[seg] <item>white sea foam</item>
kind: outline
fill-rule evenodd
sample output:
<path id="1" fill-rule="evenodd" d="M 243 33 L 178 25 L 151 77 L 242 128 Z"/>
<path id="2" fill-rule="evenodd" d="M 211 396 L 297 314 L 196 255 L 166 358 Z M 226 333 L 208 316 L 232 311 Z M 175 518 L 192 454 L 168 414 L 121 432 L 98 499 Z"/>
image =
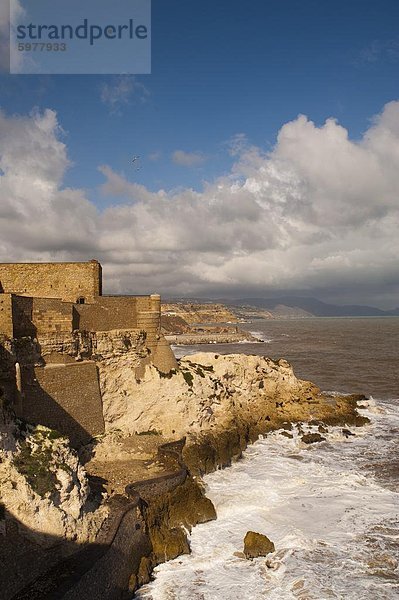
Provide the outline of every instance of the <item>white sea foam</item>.
<path id="1" fill-rule="evenodd" d="M 392 431 L 399 426 L 399 413 L 397 406 L 386 403 L 380 406 L 370 399 L 364 413 L 372 419 L 373 424 L 362 428 L 351 428 L 355 436 L 345 437 L 341 428 L 331 428 L 325 442 L 306 446 L 294 428 L 294 439 L 288 439 L 276 431 L 247 449 L 244 459 L 227 469 L 206 476 L 207 494 L 216 506 L 218 517 L 216 521 L 194 528 L 191 537 L 192 554 L 157 567 L 155 581 L 141 589 L 138 598 L 156 600 L 255 600 L 267 598 L 273 600 L 299 599 L 304 600 L 344 599 L 357 600 L 362 597 L 381 600 L 398 598 L 399 582 L 397 565 L 399 542 L 399 494 L 378 476 L 375 466 L 384 454 L 392 451 Z M 268 557 L 249 561 L 234 556 L 234 552 L 242 550 L 244 535 L 249 529 L 267 534 L 275 542 L 276 552 Z M 305 427 L 310 432 L 318 429 Z"/>
<path id="2" fill-rule="evenodd" d="M 270 338 L 266 337 L 264 332 L 262 331 L 250 331 L 250 333 L 260 341 L 264 343 L 271 343 L 273 340 L 273 338 Z"/>
<path id="3" fill-rule="evenodd" d="M 196 353 L 200 351 L 200 346 L 177 345 L 171 345 L 171 348 L 176 358 L 182 358 L 180 357 L 191 355 Z"/>

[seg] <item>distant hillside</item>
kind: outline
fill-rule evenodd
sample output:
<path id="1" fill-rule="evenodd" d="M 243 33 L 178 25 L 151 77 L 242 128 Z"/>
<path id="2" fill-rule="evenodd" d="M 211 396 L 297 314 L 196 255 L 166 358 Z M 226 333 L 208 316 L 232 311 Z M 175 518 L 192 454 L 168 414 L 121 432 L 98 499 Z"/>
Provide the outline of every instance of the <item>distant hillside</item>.
<path id="1" fill-rule="evenodd" d="M 321 317 L 399 316 L 399 307 L 388 311 L 365 305 L 346 305 L 340 306 L 324 302 L 312 297 L 288 296 L 273 298 L 246 298 L 232 299 L 220 298 L 212 300 L 191 298 L 187 299 L 179 298 L 167 300 L 162 306 L 162 313 L 181 317 L 189 323 L 220 322 L 233 322 L 242 319 L 292 318 Z"/>
<path id="2" fill-rule="evenodd" d="M 224 305 L 218 303 L 184 302 L 181 301 L 177 302 L 168 302 L 162 303 L 161 310 L 164 317 L 179 317 L 189 324 L 202 323 L 233 323 L 237 322 L 237 317 L 230 309 Z"/>
<path id="3" fill-rule="evenodd" d="M 269 310 L 274 316 L 278 316 L 277 312 L 282 316 L 289 316 L 290 310 L 284 311 L 284 307 L 304 311 L 305 313 L 300 316 L 335 317 L 354 316 L 352 317 L 367 316 L 399 316 L 399 308 L 389 311 L 385 311 L 374 307 L 358 305 L 348 305 L 340 306 L 323 302 L 315 298 L 299 297 L 290 297 L 289 296 L 271 299 L 257 298 L 243 298 L 232 301 L 223 301 L 230 305 L 249 306 Z"/>

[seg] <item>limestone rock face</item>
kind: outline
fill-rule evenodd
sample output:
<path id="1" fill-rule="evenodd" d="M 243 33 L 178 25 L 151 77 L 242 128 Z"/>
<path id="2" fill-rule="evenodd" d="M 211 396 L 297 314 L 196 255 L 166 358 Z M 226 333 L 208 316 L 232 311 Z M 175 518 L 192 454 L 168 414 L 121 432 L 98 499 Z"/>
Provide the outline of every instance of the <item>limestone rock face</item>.
<path id="1" fill-rule="evenodd" d="M 89 486 L 85 470 L 80 464 L 77 454 L 69 447 L 67 439 L 60 436 L 51 430 L 41 426 L 29 427 L 23 436 L 19 435 L 15 443 L 14 453 L 0 448 L 0 496 L 2 505 L 9 515 L 18 520 L 26 535 L 42 546 L 55 543 L 57 538 L 82 542 L 93 541 L 101 525 L 109 512 L 105 506 L 91 512 L 88 504 Z"/>
<path id="2" fill-rule="evenodd" d="M 183 452 L 183 458 L 193 474 L 200 475 L 230 464 L 233 458 L 237 458 L 251 441 L 255 441 L 258 436 L 292 422 L 315 420 L 333 425 L 358 425 L 361 418 L 356 411 L 356 404 L 360 397 L 350 396 L 331 396 L 324 394 L 312 383 L 300 380 L 296 377 L 291 366 L 284 360 L 275 361 L 265 357 L 235 354 L 229 355 L 219 355 L 212 353 L 199 353 L 179 359 L 177 368 L 163 374 L 151 364 L 146 365 L 139 377 L 137 371 L 127 358 L 116 357 L 99 363 L 99 372 L 106 431 L 119 430 L 126 435 L 154 431 L 170 440 L 186 437 L 187 443 Z"/>
<path id="3" fill-rule="evenodd" d="M 206 304 L 192 303 L 184 302 L 186 303 L 162 303 L 162 316 L 168 316 L 177 317 L 189 324 L 200 323 L 218 323 L 237 322 L 237 318 L 234 313 L 231 312 L 227 306 L 221 304 L 211 303 Z"/>
<path id="4" fill-rule="evenodd" d="M 244 551 L 245 557 L 249 559 L 254 558 L 261 556 L 265 556 L 270 553 L 275 551 L 275 547 L 273 542 L 265 535 L 252 531 L 248 531 L 244 539 Z"/>
<path id="5" fill-rule="evenodd" d="M 221 427 L 225 428 L 234 423 L 238 415 L 244 417 L 262 413 L 262 418 L 272 419 L 278 412 L 286 421 L 302 413 L 301 408 L 295 406 L 295 402 L 318 393 L 317 388 L 308 382 L 298 380 L 287 362 L 283 360 L 277 362 L 260 356 L 234 355 L 220 356 L 209 353 L 200 353 L 180 359 L 179 369 L 161 375 L 154 366 L 148 365 L 141 380 L 137 381 L 133 370 L 124 360 L 100 364 L 100 382 L 102 393 L 105 422 L 108 429 L 118 428 L 127 433 L 157 429 L 168 437 L 179 437 L 183 435 L 199 433 Z M 285 401 L 290 403 L 289 410 L 285 406 Z"/>
<path id="6" fill-rule="evenodd" d="M 17 445 L 16 447 L 15 432 L 15 426 L 7 411 L 3 410 L 1 403 L 0 406 L 0 456 L 7 457 L 12 456 L 12 453 L 16 451 Z"/>

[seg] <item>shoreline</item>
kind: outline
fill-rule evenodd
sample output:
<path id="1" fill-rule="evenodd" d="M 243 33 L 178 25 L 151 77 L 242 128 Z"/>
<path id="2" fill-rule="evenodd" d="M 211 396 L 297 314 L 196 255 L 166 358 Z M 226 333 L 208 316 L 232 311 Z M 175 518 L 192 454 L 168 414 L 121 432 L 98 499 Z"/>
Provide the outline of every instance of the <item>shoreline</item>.
<path id="1" fill-rule="evenodd" d="M 153 436 L 158 455 L 152 458 L 153 463 L 162 463 L 162 472 L 149 479 L 142 477 L 125 487 L 125 492 L 107 520 L 108 527 L 114 531 L 110 543 L 104 540 L 87 545 L 81 550 L 96 558 L 94 564 L 87 564 L 88 569 L 82 573 L 78 554 L 74 553 L 71 558 L 57 563 L 55 567 L 56 581 L 60 576 L 68 587 L 60 598 L 92 598 L 95 590 L 103 600 L 118 598 L 130 598 L 137 589 L 150 580 L 152 571 L 156 565 L 190 551 L 187 533 L 195 525 L 217 517 L 212 503 L 204 494 L 201 477 L 219 468 L 225 468 L 241 457 L 244 450 L 260 436 L 290 424 L 304 421 L 329 425 L 363 426 L 367 421 L 357 413 L 356 406 L 365 396 L 331 396 L 321 393 L 318 388 L 309 382 L 299 380 L 295 377 L 289 364 L 284 359 L 277 362 L 258 356 L 235 355 L 219 356 L 208 352 L 180 359 L 177 371 L 164 376 L 153 367 L 147 367 L 145 379 L 135 384 L 144 403 L 161 389 L 165 397 L 158 398 L 157 406 L 167 400 L 179 405 L 179 394 L 188 401 L 198 397 L 198 424 L 185 439 L 179 438 L 157 445 L 157 436 Z M 29 597 L 52 598 L 51 594 L 32 596 L 36 586 L 42 587 L 45 581 L 54 577 L 54 571 L 49 570 L 11 598 L 18 600 Z M 165 428 L 164 437 L 174 437 L 167 428 L 170 417 L 175 428 L 175 419 L 170 415 L 167 402 L 164 416 L 154 412 L 153 419 Z M 123 422 L 113 424 L 129 435 L 130 420 L 127 413 Z M 65 579 L 62 572 L 63 566 L 70 573 L 72 563 L 78 571 Z M 141 425 L 150 431 L 152 420 Z M 116 370 L 108 375 L 118 378 L 120 372 Z M 180 429 L 184 431 L 190 423 L 187 419 Z M 209 422 L 209 410 L 213 416 Z"/>
<path id="2" fill-rule="evenodd" d="M 169 335 L 165 335 L 166 340 L 172 345 L 183 346 L 187 345 L 192 346 L 203 344 L 223 344 L 246 343 L 263 343 L 263 341 L 249 332 L 247 331 L 242 331 L 235 333 L 199 333 L 197 334 L 193 333 Z"/>
<path id="3" fill-rule="evenodd" d="M 194 434 L 190 434 L 180 448 L 178 457 L 174 455 L 180 467 L 187 469 L 195 498 L 194 502 L 187 502 L 185 483 L 176 487 L 173 493 L 146 496 L 145 500 L 150 508 L 148 525 L 150 533 L 155 534 L 155 547 L 159 547 L 157 528 L 161 530 L 162 560 L 142 556 L 142 568 L 132 575 L 136 590 L 150 580 L 152 569 L 160 563 L 190 551 L 186 532 L 176 525 L 180 521 L 188 531 L 198 523 L 214 518 L 208 507 L 204 514 L 204 502 L 210 502 L 204 495 L 202 487 L 202 476 L 218 469 L 227 467 L 241 458 L 245 449 L 263 435 L 281 428 L 289 428 L 292 423 L 307 422 L 327 427 L 331 425 L 348 426 L 361 426 L 369 423 L 368 419 L 358 414 L 357 404 L 366 398 L 362 395 L 330 395 L 321 393 L 319 389 L 311 383 L 295 379 L 290 366 L 283 360 L 276 362 L 260 357 L 248 357 L 244 355 L 230 355 L 223 357 L 209 353 L 200 353 L 180 361 L 179 368 L 184 371 L 187 366 L 199 374 L 198 380 L 202 382 L 207 372 L 214 380 L 218 366 L 221 370 L 218 376 L 231 378 L 231 369 L 235 372 L 243 366 L 253 374 L 253 380 L 249 382 L 249 388 L 257 390 L 246 406 L 242 396 L 242 402 L 236 402 L 231 395 L 231 388 L 226 388 L 230 409 L 221 412 L 227 419 L 217 420 L 214 426 L 205 426 Z M 261 367 L 264 363 L 272 367 L 268 377 Z M 251 377 L 240 372 L 239 381 L 247 381 Z M 170 521 L 170 514 L 178 515 L 177 520 Z M 263 388 L 269 386 L 266 396 L 262 396 Z M 141 489 L 140 481 L 130 487 Z M 273 376 L 281 383 L 272 385 Z M 175 376 L 167 380 L 172 383 Z M 198 371 L 199 367 L 205 371 Z"/>
<path id="4" fill-rule="evenodd" d="M 338 412 L 330 413 L 331 404 L 329 401 L 326 407 L 320 406 L 321 410 L 320 417 L 324 413 L 323 420 L 307 419 L 301 418 L 287 422 L 282 419 L 264 427 L 260 432 L 258 428 L 253 428 L 249 424 L 241 423 L 237 428 L 226 431 L 217 435 L 204 434 L 194 443 L 181 445 L 181 456 L 184 462 L 182 463 L 190 476 L 194 475 L 197 484 L 202 489 L 202 477 L 219 469 L 225 469 L 242 458 L 242 453 L 250 446 L 258 440 L 260 435 L 264 435 L 280 429 L 288 429 L 303 422 L 317 424 L 323 427 L 334 426 L 363 426 L 369 422 L 367 418 L 360 415 L 357 410 L 358 403 L 367 399 L 362 395 L 336 396 L 336 399 Z M 189 524 L 188 528 L 191 532 L 191 527 L 206 521 L 197 519 L 197 513 L 198 507 L 194 506 L 195 515 L 190 514 L 190 509 L 186 517 L 192 517 L 187 520 L 196 522 Z M 148 576 L 137 585 L 135 592 L 143 585 L 151 580 L 151 573 L 156 564 L 153 564 Z M 140 489 L 142 482 L 137 482 L 128 488 Z M 185 533 L 188 552 L 182 553 L 190 553 L 188 539 Z M 171 559 L 170 555 L 166 560 L 160 562 L 166 562 Z M 178 554 L 172 558 L 177 558 Z M 217 515 L 215 510 L 215 519 Z"/>

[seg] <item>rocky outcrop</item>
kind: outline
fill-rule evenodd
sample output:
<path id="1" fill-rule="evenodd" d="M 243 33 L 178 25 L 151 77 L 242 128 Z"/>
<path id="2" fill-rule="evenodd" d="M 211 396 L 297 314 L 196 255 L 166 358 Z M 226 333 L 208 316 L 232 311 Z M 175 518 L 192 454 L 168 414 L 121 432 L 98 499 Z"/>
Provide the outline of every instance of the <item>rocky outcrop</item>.
<path id="1" fill-rule="evenodd" d="M 138 340 L 128 337 L 121 331 L 97 336 L 89 345 L 90 359 L 97 363 L 108 441 L 104 439 L 94 452 L 106 478 L 106 468 L 114 469 L 116 459 L 127 464 L 134 458 L 115 436 L 117 431 L 126 440 L 140 434 L 171 443 L 162 446 L 156 458 L 150 457 L 157 465 L 154 476 L 148 480 L 148 474 L 128 486 L 124 499 L 115 524 L 109 506 L 89 493 L 88 478 L 75 452 L 71 451 L 65 439 L 43 427 L 20 429 L 3 413 L 0 422 L 0 492 L 3 504 L 0 513 L 0 535 L 2 528 L 2 513 L 7 513 L 6 537 L 14 548 L 22 537 L 32 543 L 38 559 L 29 577 L 34 578 L 54 562 L 63 558 L 63 550 L 56 556 L 51 550 L 56 544 L 96 542 L 81 559 L 74 557 L 73 573 L 64 580 L 64 587 L 71 578 L 68 598 L 86 598 L 102 584 L 110 593 L 103 598 L 113 598 L 112 586 L 130 586 L 131 591 L 148 580 L 151 569 L 160 562 L 189 551 L 186 531 L 196 524 L 215 517 L 214 508 L 193 476 L 230 464 L 248 444 L 262 434 L 282 426 L 289 430 L 290 423 L 307 420 L 319 424 L 361 425 L 365 421 L 356 412 L 357 396 L 323 396 L 318 388 L 309 382 L 298 380 L 286 360 L 274 361 L 265 357 L 240 355 L 220 356 L 216 354 L 202 353 L 182 358 L 170 371 L 162 372 L 144 358 L 137 355 Z M 14 561 L 4 555 L 4 544 L 0 552 L 0 561 L 10 570 Z M 57 571 L 52 578 L 54 586 L 64 576 Z M 15 585 L 20 584 L 26 574 L 22 568 Z M 13 522 L 18 523 L 16 531 L 8 526 Z M 22 562 L 29 554 L 21 549 Z M 178 440 L 187 437 L 186 446 Z M 64 551 L 76 554 L 76 548 Z M 81 339 L 79 349 L 85 347 Z M 115 574 L 109 571 L 110 564 Z"/>
<path id="2" fill-rule="evenodd" d="M 69 441 L 55 432 L 42 426 L 27 426 L 25 430 L 18 431 L 18 437 L 14 437 L 14 446 L 13 451 L 0 450 L 0 498 L 5 510 L 19 522 L 33 541 L 42 546 L 50 544 L 50 536 L 84 543 L 94 540 L 102 523 L 107 515 L 107 509 L 103 507 L 97 510 L 88 501 L 90 491 L 86 474 L 79 461 L 77 454 L 69 446 Z"/>
<path id="3" fill-rule="evenodd" d="M 212 344 L 225 344 L 247 342 L 255 343 L 262 341 L 250 333 L 241 329 L 229 327 L 215 327 L 206 329 L 205 328 L 197 329 L 192 329 L 190 332 L 177 335 L 166 335 L 166 339 L 172 344 L 183 345 Z"/>
<path id="4" fill-rule="evenodd" d="M 245 557 L 249 559 L 266 556 L 266 555 L 275 551 L 275 547 L 273 542 L 265 535 L 252 531 L 248 531 L 244 539 L 244 553 Z"/>
<path id="5" fill-rule="evenodd" d="M 151 571 L 158 564 L 173 559 L 182 554 L 188 554 L 190 550 L 187 534 L 193 526 L 216 518 L 216 512 L 211 501 L 207 499 L 199 485 L 191 476 L 187 475 L 184 480 L 170 489 L 154 495 L 151 491 L 147 497 L 146 505 L 143 510 L 149 538 L 150 550 L 141 560 L 138 571 L 133 574 L 130 581 L 130 588 L 133 592 L 137 587 L 149 581 Z M 141 488 L 140 496 L 145 495 L 145 491 Z"/>
<path id="6" fill-rule="evenodd" d="M 321 442 L 326 440 L 326 438 L 321 435 L 319 434 L 321 433 L 307 433 L 302 436 L 301 439 L 305 444 L 311 444 Z"/>
<path id="7" fill-rule="evenodd" d="M 187 435 L 187 444 L 184 450 L 184 460 L 195 473 L 206 473 L 218 467 L 229 465 L 232 459 L 238 457 L 249 442 L 256 440 L 259 435 L 280 427 L 283 423 L 316 419 L 327 424 L 364 424 L 363 418 L 356 413 L 356 403 L 359 397 L 325 395 L 312 383 L 297 379 L 290 365 L 283 359 L 276 361 L 260 356 L 234 355 L 220 355 L 208 353 L 200 353 L 180 359 L 179 368 L 165 375 L 160 373 L 152 366 L 147 366 L 142 379 L 136 380 L 129 368 L 116 362 L 100 368 L 100 374 L 106 429 L 118 428 L 127 433 L 152 430 L 157 430 L 170 440 Z"/>
<path id="8" fill-rule="evenodd" d="M 170 343 L 182 345 L 210 344 L 215 343 L 219 344 L 260 341 L 249 332 L 232 325 L 226 325 L 226 323 L 236 323 L 239 319 L 223 305 L 213 304 L 200 305 L 200 304 L 179 303 L 174 305 L 165 305 L 163 309 L 164 313 L 161 318 L 161 326 L 162 332 Z"/>
<path id="9" fill-rule="evenodd" d="M 221 304 L 209 303 L 203 304 L 195 302 L 177 302 L 175 303 L 162 303 L 161 307 L 162 315 L 168 316 L 179 317 L 189 324 L 202 323 L 221 323 L 236 322 L 237 318 L 233 312 L 227 307 Z"/>
<path id="10" fill-rule="evenodd" d="M 76 452 L 70 450 L 66 439 L 43 427 L 29 427 L 22 432 L 10 426 L 10 433 L 14 438 L 14 451 L 0 451 L 0 558 L 3 576 L 8 580 L 0 595 L 3 599 L 18 598 L 53 597 L 52 592 L 65 599 L 101 597 L 105 600 L 120 598 L 128 588 L 132 592 L 140 585 L 148 581 L 153 567 L 164 561 L 190 551 L 186 532 L 194 525 L 216 518 L 215 509 L 198 483 L 190 475 L 182 462 L 181 450 L 185 440 L 159 447 L 158 460 L 163 462 L 163 473 L 148 480 L 141 480 L 129 485 L 124 496 L 116 495 L 97 507 L 89 494 L 89 484 L 85 469 L 80 465 Z"/>
<path id="11" fill-rule="evenodd" d="M 55 564 L 80 550 L 82 546 L 94 542 L 109 516 L 109 507 L 90 492 L 87 475 L 79 461 L 77 453 L 69 448 L 69 441 L 55 432 L 42 426 L 33 427 L 14 420 L 12 413 L 0 404 L 0 560 L 2 575 L 1 597 L 7 599 L 12 597 L 32 580 L 41 576 Z M 22 597 L 42 597 L 28 594 Z"/>

